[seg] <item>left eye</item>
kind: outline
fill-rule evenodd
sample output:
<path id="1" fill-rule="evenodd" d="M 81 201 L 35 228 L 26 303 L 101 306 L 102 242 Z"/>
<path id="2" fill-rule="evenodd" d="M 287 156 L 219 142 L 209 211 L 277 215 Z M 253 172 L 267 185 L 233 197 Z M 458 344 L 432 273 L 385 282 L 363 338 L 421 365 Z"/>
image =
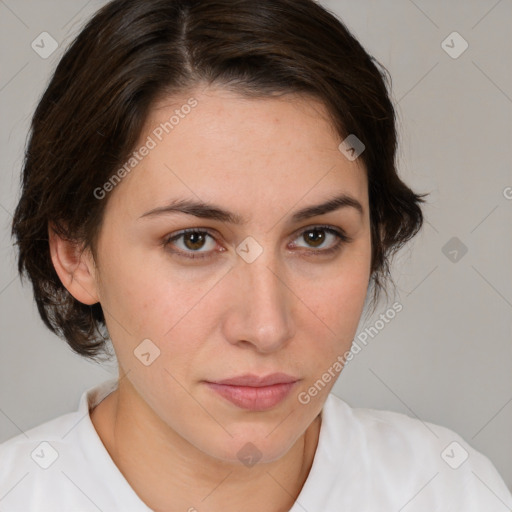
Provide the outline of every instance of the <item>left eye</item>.
<path id="1" fill-rule="evenodd" d="M 173 246 L 177 247 L 178 251 L 170 250 L 171 253 L 191 259 L 207 258 L 211 256 L 211 252 L 215 249 L 215 240 L 212 234 L 208 231 L 197 229 L 186 229 L 165 239 L 163 243 L 164 247 Z M 339 250 L 342 244 L 352 241 L 341 229 L 328 226 L 316 226 L 301 231 L 295 240 L 301 238 L 307 245 L 305 246 L 306 252 L 319 255 L 324 255 L 332 253 Z M 321 246 L 330 238 L 334 240 L 330 247 L 326 249 L 317 249 Z M 182 244 L 181 247 L 175 242 L 179 240 Z M 207 246 L 208 239 L 210 239 L 210 247 Z M 297 247 L 305 247 L 292 243 Z M 200 250 L 206 248 L 206 250 Z"/>

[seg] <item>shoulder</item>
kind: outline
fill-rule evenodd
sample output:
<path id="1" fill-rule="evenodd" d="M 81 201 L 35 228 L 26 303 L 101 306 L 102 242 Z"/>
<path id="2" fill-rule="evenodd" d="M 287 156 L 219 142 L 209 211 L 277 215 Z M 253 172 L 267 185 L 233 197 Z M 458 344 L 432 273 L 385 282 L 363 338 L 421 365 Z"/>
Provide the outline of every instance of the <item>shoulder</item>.
<path id="1" fill-rule="evenodd" d="M 31 449 L 36 447 L 38 442 L 48 441 L 50 440 L 54 443 L 62 443 L 65 439 L 67 432 L 71 430 L 76 423 L 80 418 L 79 412 L 72 412 L 52 419 L 15 436 L 14 436 L 0 444 L 0 453 L 2 462 L 8 461 L 14 463 L 20 460 L 19 456 L 28 454 L 30 459 Z M 0 465 L 0 475 L 5 469 L 5 464 Z"/>
<path id="2" fill-rule="evenodd" d="M 97 460 L 102 453 L 95 438 L 87 407 L 87 395 L 83 393 L 78 410 L 53 418 L 7 440 L 0 444 L 0 509 L 5 510 L 24 510 L 34 512 L 44 510 L 63 510 L 64 504 L 74 504 L 81 510 L 90 510 L 91 504 L 83 490 L 94 488 L 93 459 Z"/>
<path id="3" fill-rule="evenodd" d="M 0 490 L 5 484 L 6 480 L 15 475 L 28 472 L 33 472 L 37 469 L 46 469 L 52 465 L 59 456 L 62 448 L 68 443 L 67 436 L 79 422 L 81 418 L 79 412 L 71 412 L 43 423 L 11 438 L 0 444 Z"/>
<path id="4" fill-rule="evenodd" d="M 0 444 L 0 510 L 22 510 L 28 512 L 41 512 L 49 510 L 78 510 L 82 511 L 113 510 L 149 510 L 130 486 L 109 455 L 91 420 L 90 411 L 116 387 L 118 379 L 110 379 L 84 391 L 80 399 L 78 410 L 57 417 L 11 438 Z"/>
<path id="5" fill-rule="evenodd" d="M 370 478 L 367 489 L 397 495 L 397 505 L 408 497 L 422 510 L 420 503 L 434 510 L 453 501 L 454 510 L 464 504 L 465 511 L 488 510 L 504 511 L 512 507 L 512 496 L 496 469 L 487 457 L 473 448 L 463 437 L 448 428 L 397 412 L 365 408 L 354 408 L 331 393 L 326 403 L 329 413 L 330 438 L 337 450 L 345 450 L 349 442 L 351 457 L 359 457 L 357 468 L 361 478 Z"/>

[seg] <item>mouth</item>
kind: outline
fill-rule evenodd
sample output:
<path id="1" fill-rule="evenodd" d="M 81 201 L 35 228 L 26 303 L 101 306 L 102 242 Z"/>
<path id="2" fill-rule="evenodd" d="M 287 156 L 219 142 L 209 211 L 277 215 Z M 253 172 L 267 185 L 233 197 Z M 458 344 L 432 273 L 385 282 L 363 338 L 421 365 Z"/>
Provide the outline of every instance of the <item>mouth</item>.
<path id="1" fill-rule="evenodd" d="M 236 406 L 242 409 L 254 411 L 262 411 L 269 410 L 275 407 L 285 399 L 296 385 L 300 379 L 281 373 L 277 373 L 266 376 L 245 375 L 213 382 L 205 381 L 206 385 L 213 391 Z"/>

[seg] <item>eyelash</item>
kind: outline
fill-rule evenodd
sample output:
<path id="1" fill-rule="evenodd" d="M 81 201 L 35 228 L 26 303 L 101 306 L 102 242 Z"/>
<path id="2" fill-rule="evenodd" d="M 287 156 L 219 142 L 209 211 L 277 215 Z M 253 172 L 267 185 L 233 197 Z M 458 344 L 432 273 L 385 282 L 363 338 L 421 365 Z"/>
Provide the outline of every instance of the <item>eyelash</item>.
<path id="1" fill-rule="evenodd" d="M 323 249 L 317 250 L 313 249 L 304 251 L 308 254 L 311 254 L 315 256 L 326 256 L 334 253 L 340 250 L 342 245 L 352 242 L 352 238 L 348 236 L 343 230 L 330 226 L 320 225 L 309 227 L 301 231 L 296 238 L 310 231 L 325 231 L 338 237 L 338 242 L 332 247 L 328 249 Z M 207 229 L 189 228 L 181 231 L 179 233 L 171 235 L 164 240 L 162 244 L 165 249 L 171 243 L 189 233 L 206 234 L 215 239 L 214 235 Z M 202 253 L 196 252 L 188 253 L 181 250 L 176 251 L 169 251 L 173 254 L 190 259 L 204 259 L 212 257 L 210 256 L 211 251 Z"/>

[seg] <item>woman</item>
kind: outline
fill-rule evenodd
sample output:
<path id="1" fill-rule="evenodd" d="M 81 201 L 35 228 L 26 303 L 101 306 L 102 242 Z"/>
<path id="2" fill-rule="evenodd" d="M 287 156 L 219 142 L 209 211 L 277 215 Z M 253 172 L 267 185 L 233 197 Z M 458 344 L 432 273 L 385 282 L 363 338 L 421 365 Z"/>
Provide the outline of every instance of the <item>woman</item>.
<path id="1" fill-rule="evenodd" d="M 311 0 L 194 0 L 114 0 L 96 14 L 64 55 L 35 113 L 23 174 L 23 192 L 12 223 L 19 250 L 19 272 L 30 277 L 42 320 L 78 354 L 98 361 L 112 340 L 120 376 L 84 392 L 77 412 L 56 418 L 0 445 L 0 510 L 304 511 L 375 510 L 500 510 L 512 506 L 512 497 L 491 462 L 452 431 L 396 413 L 352 408 L 330 392 L 347 358 L 369 292 L 374 306 L 388 276 L 390 257 L 422 228 L 421 198 L 400 181 L 395 168 L 396 137 L 394 111 L 387 92 L 384 74 L 339 20 Z"/>

